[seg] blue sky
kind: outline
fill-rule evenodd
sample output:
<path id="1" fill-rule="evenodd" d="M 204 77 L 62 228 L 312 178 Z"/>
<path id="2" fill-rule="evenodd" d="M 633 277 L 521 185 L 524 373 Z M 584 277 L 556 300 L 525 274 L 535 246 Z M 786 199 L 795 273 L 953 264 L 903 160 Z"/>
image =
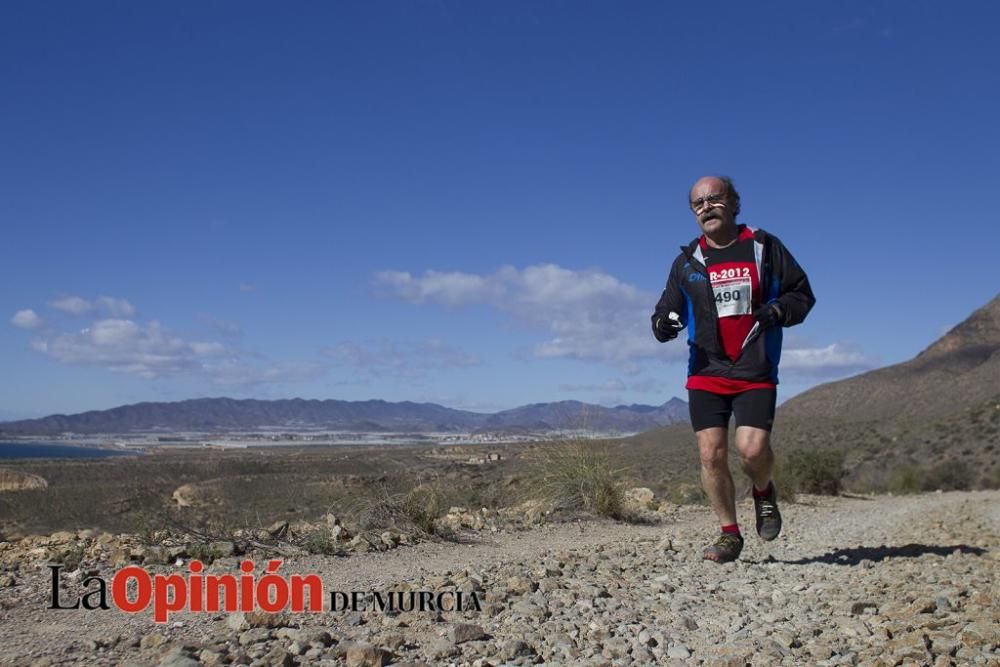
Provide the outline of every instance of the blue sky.
<path id="1" fill-rule="evenodd" d="M 691 182 L 707 172 L 733 176 L 744 200 L 740 221 L 777 233 L 807 270 L 819 302 L 805 325 L 787 331 L 780 400 L 820 382 L 909 358 L 999 292 L 993 252 L 977 253 L 998 219 L 991 200 L 1000 185 L 996 40 L 977 29 L 1000 20 L 996 3 L 875 2 L 771 3 L 576 2 L 211 2 L 5 2 L 0 10 L 0 319 L 0 419 L 207 396 L 415 400 L 486 411 L 551 400 L 658 404 L 684 392 L 684 343 L 656 344 L 647 320 L 678 247 L 698 233 L 684 200 Z"/>

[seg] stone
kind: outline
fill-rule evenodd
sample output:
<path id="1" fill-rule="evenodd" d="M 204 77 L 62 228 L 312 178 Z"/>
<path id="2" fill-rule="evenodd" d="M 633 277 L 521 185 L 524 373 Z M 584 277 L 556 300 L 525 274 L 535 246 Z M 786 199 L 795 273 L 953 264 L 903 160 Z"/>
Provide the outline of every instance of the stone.
<path id="1" fill-rule="evenodd" d="M 457 623 L 448 628 L 448 636 L 449 640 L 456 644 L 483 639 L 487 637 L 486 633 L 480 625 L 464 623 Z"/>
<path id="2" fill-rule="evenodd" d="M 288 651 L 279 646 L 275 646 L 265 655 L 265 659 L 270 667 L 294 667 L 296 661 Z"/>
<path id="3" fill-rule="evenodd" d="M 265 628 L 252 628 L 240 634 L 239 639 L 239 644 L 245 647 L 265 642 L 269 640 L 272 634 L 270 630 Z"/>
<path id="4" fill-rule="evenodd" d="M 157 663 L 157 667 L 199 667 L 201 662 L 181 652 L 172 652 L 165 656 Z"/>
<path id="5" fill-rule="evenodd" d="M 851 613 L 854 615 L 860 615 L 868 612 L 873 613 L 877 613 L 877 606 L 874 602 L 868 601 L 864 601 L 860 602 L 853 602 L 851 608 Z"/>
<path id="6" fill-rule="evenodd" d="M 358 642 L 350 645 L 347 649 L 345 660 L 348 667 L 382 667 L 390 663 L 392 657 L 389 651 L 365 642 Z"/>
<path id="7" fill-rule="evenodd" d="M 688 659 L 691 655 L 690 650 L 683 644 L 668 646 L 667 653 L 667 657 L 674 659 Z"/>
<path id="8" fill-rule="evenodd" d="M 501 645 L 499 653 L 502 660 L 511 661 L 521 657 L 532 656 L 535 652 L 527 642 L 517 639 L 505 640 Z"/>
<path id="9" fill-rule="evenodd" d="M 203 649 L 198 655 L 200 662 L 207 667 L 216 667 L 225 664 L 225 654 L 211 649 Z"/>
<path id="10" fill-rule="evenodd" d="M 508 593 L 519 595 L 531 593 L 538 589 L 538 582 L 523 576 L 514 576 L 507 579 L 506 584 Z"/>

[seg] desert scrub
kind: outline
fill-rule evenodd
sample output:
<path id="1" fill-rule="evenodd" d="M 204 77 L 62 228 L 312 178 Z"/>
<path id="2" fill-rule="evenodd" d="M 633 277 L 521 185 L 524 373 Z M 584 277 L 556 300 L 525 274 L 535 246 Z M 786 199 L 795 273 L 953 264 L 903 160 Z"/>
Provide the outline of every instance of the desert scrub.
<path id="1" fill-rule="evenodd" d="M 366 496 L 359 499 L 361 506 L 354 509 L 362 528 L 367 530 L 391 528 L 410 533 L 438 534 L 436 521 L 446 513 L 449 507 L 446 496 L 438 482 L 420 484 L 404 492 L 393 490 L 383 485 L 372 488 Z"/>
<path id="2" fill-rule="evenodd" d="M 557 509 L 575 509 L 617 519 L 625 519 L 624 504 L 624 468 L 615 467 L 606 446 L 580 441 L 565 441 L 542 446 L 538 451 L 532 463 L 530 475 L 532 484 L 540 495 Z"/>
<path id="3" fill-rule="evenodd" d="M 912 465 L 908 465 L 897 469 L 890 475 L 888 486 L 888 490 L 892 493 L 897 494 L 905 494 L 916 493 L 922 490 L 923 482 L 923 478 L 922 471 L 917 467 Z"/>
<path id="4" fill-rule="evenodd" d="M 329 533 L 318 530 L 305 535 L 297 544 L 309 553 L 313 554 L 328 555 L 342 555 L 346 552 L 343 547 L 337 543 Z"/>
<path id="5" fill-rule="evenodd" d="M 961 461 L 952 460 L 943 462 L 929 468 L 924 468 L 912 465 L 905 466 L 895 471 L 890 479 L 889 488 L 891 492 L 901 494 L 940 490 L 944 491 L 953 490 L 967 490 L 972 487 L 974 477 L 972 471 L 967 464 Z"/>
<path id="6" fill-rule="evenodd" d="M 847 473 L 845 466 L 846 454 L 842 451 L 827 449 L 801 449 L 790 451 L 776 469 L 776 487 L 782 495 L 802 493 L 825 495 L 838 495 L 842 490 L 842 482 Z"/>

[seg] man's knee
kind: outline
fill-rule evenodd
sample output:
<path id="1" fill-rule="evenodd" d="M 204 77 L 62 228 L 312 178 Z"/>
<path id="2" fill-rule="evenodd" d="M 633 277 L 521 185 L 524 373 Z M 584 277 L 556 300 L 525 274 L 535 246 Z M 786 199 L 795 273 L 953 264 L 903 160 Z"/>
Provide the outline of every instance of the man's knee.
<path id="1" fill-rule="evenodd" d="M 736 445 L 741 458 L 745 462 L 753 462 L 770 456 L 770 433 L 763 429 L 748 427 L 740 427 L 737 431 Z"/>
<path id="2" fill-rule="evenodd" d="M 727 430 L 720 428 L 710 428 L 697 432 L 697 436 L 701 465 L 706 468 L 727 468 Z"/>

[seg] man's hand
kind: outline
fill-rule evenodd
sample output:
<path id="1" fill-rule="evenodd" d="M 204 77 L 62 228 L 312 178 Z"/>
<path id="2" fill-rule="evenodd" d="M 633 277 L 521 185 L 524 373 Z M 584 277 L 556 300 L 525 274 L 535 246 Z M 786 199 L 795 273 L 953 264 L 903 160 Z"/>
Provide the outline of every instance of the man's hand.
<path id="1" fill-rule="evenodd" d="M 671 312 L 669 315 L 661 316 L 654 318 L 653 323 L 653 332 L 656 339 L 662 343 L 675 339 L 684 325 L 680 322 L 679 317 L 676 313 Z"/>
<path id="2" fill-rule="evenodd" d="M 769 303 L 757 309 L 753 314 L 754 319 L 759 323 L 761 329 L 768 329 L 781 324 L 783 320 L 783 314 L 779 305 L 775 303 Z"/>

